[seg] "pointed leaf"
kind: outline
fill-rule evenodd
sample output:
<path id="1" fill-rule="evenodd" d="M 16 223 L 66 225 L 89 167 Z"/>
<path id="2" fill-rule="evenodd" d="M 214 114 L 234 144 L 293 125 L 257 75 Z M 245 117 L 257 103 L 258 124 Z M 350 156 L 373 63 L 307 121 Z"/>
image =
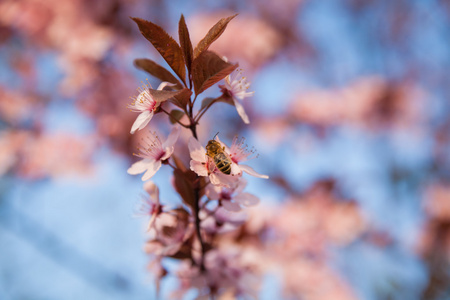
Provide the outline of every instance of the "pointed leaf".
<path id="1" fill-rule="evenodd" d="M 181 197 L 184 203 L 190 207 L 194 210 L 195 200 L 196 202 L 194 189 L 192 183 L 195 179 L 195 173 L 189 170 L 184 172 L 179 169 L 174 169 L 174 182 L 175 188 L 178 193 Z"/>
<path id="2" fill-rule="evenodd" d="M 202 100 L 200 111 L 201 110 L 206 107 L 210 105 L 213 101 L 217 100 L 217 98 L 207 97 Z"/>
<path id="3" fill-rule="evenodd" d="M 186 90 L 190 92 L 191 92 L 189 89 L 185 88 L 184 89 L 175 91 L 159 90 L 153 89 L 149 89 L 149 92 L 150 94 L 156 102 L 162 102 L 179 95 L 187 93 Z"/>
<path id="4" fill-rule="evenodd" d="M 186 243 L 183 243 L 183 244 L 178 251 L 174 254 L 167 256 L 176 259 L 183 259 L 181 260 L 188 259 L 192 259 L 192 257 L 191 253 L 192 247 Z"/>
<path id="5" fill-rule="evenodd" d="M 185 63 L 189 72 L 189 74 L 191 73 L 191 69 L 193 58 L 193 47 L 190 38 L 189 32 L 183 15 L 182 14 L 179 23 L 179 37 L 181 48 L 182 48 L 185 61 Z"/>
<path id="6" fill-rule="evenodd" d="M 169 116 L 169 121 L 173 124 L 177 123 L 177 121 L 178 121 L 185 115 L 183 111 L 176 109 L 172 109 Z"/>
<path id="7" fill-rule="evenodd" d="M 183 172 L 187 171 L 187 169 L 183 163 L 176 155 L 172 155 L 172 159 L 174 160 L 176 167 L 182 171 Z"/>
<path id="8" fill-rule="evenodd" d="M 207 50 L 212 43 L 223 33 L 227 25 L 237 14 L 234 15 L 227 18 L 223 18 L 212 27 L 206 35 L 197 45 L 194 51 L 194 59 L 198 57 L 203 51 Z"/>
<path id="9" fill-rule="evenodd" d="M 191 94 L 192 96 L 192 91 L 186 88 L 185 88 L 182 90 L 176 95 L 172 98 L 173 99 L 168 100 L 177 106 L 183 109 L 185 109 L 190 100 Z"/>
<path id="10" fill-rule="evenodd" d="M 238 67 L 238 64 L 233 65 L 221 59 L 218 55 L 213 52 L 209 51 L 204 51 L 194 60 L 192 68 L 192 73 L 194 84 L 194 90 L 197 95 L 224 78 L 232 72 Z"/>
<path id="11" fill-rule="evenodd" d="M 136 59 L 134 60 L 134 64 L 137 68 L 142 70 L 159 79 L 162 81 L 169 82 L 178 85 L 174 86 L 178 89 L 182 89 L 182 85 L 176 77 L 166 69 L 153 61 L 149 59 L 142 58 L 140 59 Z"/>
<path id="12" fill-rule="evenodd" d="M 149 41 L 150 41 L 155 48 L 162 56 L 173 70 L 179 77 L 185 85 L 185 74 L 186 76 L 184 60 L 181 48 L 175 40 L 166 32 L 159 26 L 151 22 L 138 18 L 132 18 L 137 24 L 140 30 L 142 35 Z"/>

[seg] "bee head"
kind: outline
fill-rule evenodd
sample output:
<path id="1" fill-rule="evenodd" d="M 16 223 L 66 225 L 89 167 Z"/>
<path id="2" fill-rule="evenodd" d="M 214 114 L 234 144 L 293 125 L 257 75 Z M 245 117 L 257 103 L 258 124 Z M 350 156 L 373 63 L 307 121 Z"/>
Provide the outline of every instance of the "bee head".
<path id="1" fill-rule="evenodd" d="M 206 148 L 207 153 L 206 154 L 211 157 L 212 157 L 219 152 L 222 148 L 219 142 L 218 142 L 214 140 L 210 140 L 207 145 Z"/>

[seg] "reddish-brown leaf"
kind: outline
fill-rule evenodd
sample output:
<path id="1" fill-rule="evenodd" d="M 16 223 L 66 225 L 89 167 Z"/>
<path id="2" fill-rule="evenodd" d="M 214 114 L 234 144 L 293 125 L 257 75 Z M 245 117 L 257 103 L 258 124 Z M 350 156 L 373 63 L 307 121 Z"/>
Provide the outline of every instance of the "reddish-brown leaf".
<path id="1" fill-rule="evenodd" d="M 207 50 L 212 43 L 223 33 L 227 25 L 237 14 L 234 15 L 226 18 L 223 18 L 212 27 L 206 35 L 197 45 L 194 51 L 194 59 L 198 57 L 203 51 Z"/>
<path id="2" fill-rule="evenodd" d="M 175 88 L 180 89 L 182 88 L 182 85 L 176 77 L 169 71 L 163 67 L 153 61 L 149 59 L 142 58 L 140 59 L 136 59 L 135 58 L 134 63 L 137 68 L 142 70 L 159 79 L 162 81 L 170 82 L 171 83 L 176 84 Z"/>
<path id="3" fill-rule="evenodd" d="M 191 94 L 192 96 L 192 91 L 186 88 L 184 88 L 184 89 L 180 91 L 180 93 L 176 95 L 172 98 L 173 99 L 168 100 L 177 106 L 183 109 L 185 109 L 187 105 L 190 100 Z"/>
<path id="4" fill-rule="evenodd" d="M 233 65 L 221 59 L 218 55 L 213 52 L 209 51 L 203 51 L 194 61 L 192 67 L 192 73 L 194 84 L 194 90 L 197 95 L 201 93 L 208 88 L 218 82 L 224 78 L 232 72 L 238 67 L 238 64 Z"/>
<path id="5" fill-rule="evenodd" d="M 186 74 L 184 60 L 182 51 L 180 47 L 176 41 L 165 31 L 159 26 L 151 22 L 138 18 L 132 18 L 137 24 L 143 36 L 149 41 L 150 41 L 155 48 L 162 56 L 173 70 L 179 77 L 185 85 L 185 76 Z"/>
<path id="6" fill-rule="evenodd" d="M 187 171 L 187 169 L 184 164 L 176 155 L 172 155 L 172 159 L 174 160 L 176 167 L 182 171 L 183 172 Z"/>
<path id="7" fill-rule="evenodd" d="M 182 14 L 179 23 L 179 37 L 181 48 L 182 48 L 185 61 L 185 63 L 189 72 L 190 73 L 191 73 L 191 69 L 193 58 L 193 47 L 190 38 L 189 32 L 183 15 Z"/>
<path id="8" fill-rule="evenodd" d="M 153 89 L 149 89 L 149 92 L 155 101 L 160 102 L 168 100 L 168 99 L 176 97 L 178 95 L 184 94 L 187 93 L 186 90 L 190 92 L 191 94 L 191 92 L 189 89 L 185 88 L 184 89 L 175 91 L 159 90 Z"/>
<path id="9" fill-rule="evenodd" d="M 191 255 L 192 250 L 191 241 L 189 240 L 182 244 L 182 245 L 178 251 L 174 254 L 167 257 L 170 257 L 176 259 L 192 259 L 192 253 Z"/>
<path id="10" fill-rule="evenodd" d="M 175 188 L 178 193 L 181 197 L 184 203 L 193 209 L 196 199 L 194 190 L 193 186 L 193 182 L 195 179 L 195 173 L 189 170 L 184 172 L 179 169 L 174 169 L 174 179 Z"/>

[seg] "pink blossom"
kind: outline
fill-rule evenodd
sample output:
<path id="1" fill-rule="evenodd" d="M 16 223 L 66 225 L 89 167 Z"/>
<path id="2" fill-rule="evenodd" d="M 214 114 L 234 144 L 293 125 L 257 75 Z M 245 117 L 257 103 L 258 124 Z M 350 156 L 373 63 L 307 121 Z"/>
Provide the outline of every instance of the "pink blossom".
<path id="1" fill-rule="evenodd" d="M 179 251 L 184 242 L 188 240 L 192 236 L 194 229 L 187 212 L 181 209 L 174 209 L 174 210 L 163 213 L 159 215 L 151 229 L 151 232 L 154 238 L 147 242 L 145 246 L 145 250 L 147 253 L 151 253 L 158 256 L 168 256 L 173 255 Z"/>
<path id="2" fill-rule="evenodd" d="M 131 111 L 140 113 L 133 124 L 130 134 L 134 134 L 136 130 L 140 130 L 144 128 L 149 123 L 153 116 L 156 110 L 160 105 L 162 103 L 153 98 L 150 92 L 151 86 L 149 83 L 147 83 L 137 90 L 141 93 L 137 96 L 132 104 L 128 105 Z M 170 84 L 169 82 L 162 82 L 156 90 L 162 90 L 166 86 Z"/>
<path id="3" fill-rule="evenodd" d="M 225 152 L 228 153 L 232 161 L 237 165 L 239 169 L 239 173 L 245 172 L 250 175 L 260 178 L 267 179 L 270 177 L 268 176 L 257 173 L 254 169 L 249 166 L 241 164 L 239 163 L 247 161 L 255 157 L 251 155 L 255 154 L 255 149 L 248 150 L 248 146 L 245 143 L 245 139 L 236 137 L 233 139 L 232 144 L 230 148 L 225 144 L 216 136 L 216 140 L 225 148 Z"/>
<path id="4" fill-rule="evenodd" d="M 249 124 L 250 122 L 248 117 L 241 102 L 248 97 L 253 96 L 254 92 L 247 92 L 248 88 L 250 87 L 250 83 L 245 79 L 247 78 L 242 76 L 242 69 L 238 69 L 232 74 L 225 77 L 225 84 L 220 86 L 221 89 L 225 97 L 233 101 L 233 103 L 239 115 L 246 124 Z"/>
<path id="5" fill-rule="evenodd" d="M 203 218 L 201 225 L 202 229 L 206 232 L 210 234 L 215 234 L 235 231 L 237 227 L 243 225 L 247 220 L 247 215 L 243 211 L 235 212 L 231 212 L 222 207 L 217 207 L 215 210 L 211 211 L 207 209 L 201 211 L 201 218 Z"/>
<path id="6" fill-rule="evenodd" d="M 248 271 L 253 270 L 257 267 L 245 260 L 240 249 L 233 247 L 222 248 L 209 251 L 205 254 L 205 271 L 200 271 L 197 265 L 191 263 L 186 261 L 182 263 L 177 272 L 178 277 L 181 283 L 180 289 L 176 294 L 177 298 L 182 298 L 183 294 L 189 289 L 193 287 L 199 289 L 199 295 L 197 299 L 208 299 L 209 294 L 213 294 L 217 296 L 226 295 L 234 299 L 239 296 L 251 296 L 256 299 L 260 280 L 253 272 Z"/>
<path id="7" fill-rule="evenodd" d="M 206 155 L 206 150 L 195 138 L 191 137 L 188 144 L 191 158 L 190 168 L 200 176 L 209 176 L 210 182 L 215 185 L 230 187 L 235 185 L 239 179 L 238 177 L 242 176 L 242 172 L 246 172 L 250 175 L 260 178 L 267 179 L 270 177 L 258 173 L 249 166 L 240 164 L 240 162 L 248 160 L 250 155 L 254 153 L 254 151 L 248 151 L 247 146 L 243 146 L 243 139 L 237 140 L 237 138 L 234 139 L 231 148 L 229 148 L 216 137 L 216 141 L 220 143 L 224 149 L 224 153 L 231 159 L 231 174 L 229 175 L 222 173 L 216 166 L 211 158 Z"/>
<path id="8" fill-rule="evenodd" d="M 221 172 L 215 165 L 211 158 L 206 155 L 206 149 L 199 143 L 197 139 L 191 137 L 188 143 L 191 159 L 190 166 L 191 170 L 195 172 L 200 176 L 208 176 L 211 183 L 215 185 L 228 186 L 232 185 L 236 183 L 238 179 L 236 175 L 242 175 L 238 168 L 236 164 L 232 163 L 231 174 L 227 175 Z"/>
<path id="9" fill-rule="evenodd" d="M 167 160 L 171 156 L 174 151 L 174 145 L 178 138 L 180 131 L 180 126 L 175 126 L 164 143 L 162 143 L 158 136 L 154 133 L 148 139 L 148 144 L 143 148 L 138 149 L 142 152 L 135 155 L 143 158 L 143 159 L 133 164 L 127 171 L 130 175 L 136 175 L 145 172 L 142 178 L 143 182 L 149 179 L 160 169 L 163 161 Z"/>
<path id="10" fill-rule="evenodd" d="M 162 212 L 163 207 L 160 203 L 159 194 L 159 189 L 153 181 L 147 181 L 144 185 L 145 190 L 149 196 L 149 197 L 144 198 L 139 209 L 138 215 L 150 216 L 150 219 L 148 225 L 147 230 L 150 230 L 153 226 L 156 219 Z"/>
<path id="11" fill-rule="evenodd" d="M 212 200 L 219 200 L 220 204 L 228 211 L 236 212 L 241 210 L 242 206 L 253 206 L 259 203 L 259 199 L 254 195 L 247 193 L 243 192 L 243 190 L 247 184 L 247 182 L 244 178 L 240 178 L 240 179 L 236 185 L 232 187 L 224 187 L 213 185 L 208 185 L 205 192 L 207 197 Z"/>

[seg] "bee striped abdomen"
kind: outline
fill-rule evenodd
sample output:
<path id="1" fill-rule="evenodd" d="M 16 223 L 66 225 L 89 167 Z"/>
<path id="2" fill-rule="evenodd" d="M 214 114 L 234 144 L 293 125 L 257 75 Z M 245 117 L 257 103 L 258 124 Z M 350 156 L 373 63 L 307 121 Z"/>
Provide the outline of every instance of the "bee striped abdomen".
<path id="1" fill-rule="evenodd" d="M 213 159 L 216 166 L 222 173 L 229 175 L 231 174 L 231 161 L 229 157 L 224 153 L 217 153 L 214 157 Z"/>

